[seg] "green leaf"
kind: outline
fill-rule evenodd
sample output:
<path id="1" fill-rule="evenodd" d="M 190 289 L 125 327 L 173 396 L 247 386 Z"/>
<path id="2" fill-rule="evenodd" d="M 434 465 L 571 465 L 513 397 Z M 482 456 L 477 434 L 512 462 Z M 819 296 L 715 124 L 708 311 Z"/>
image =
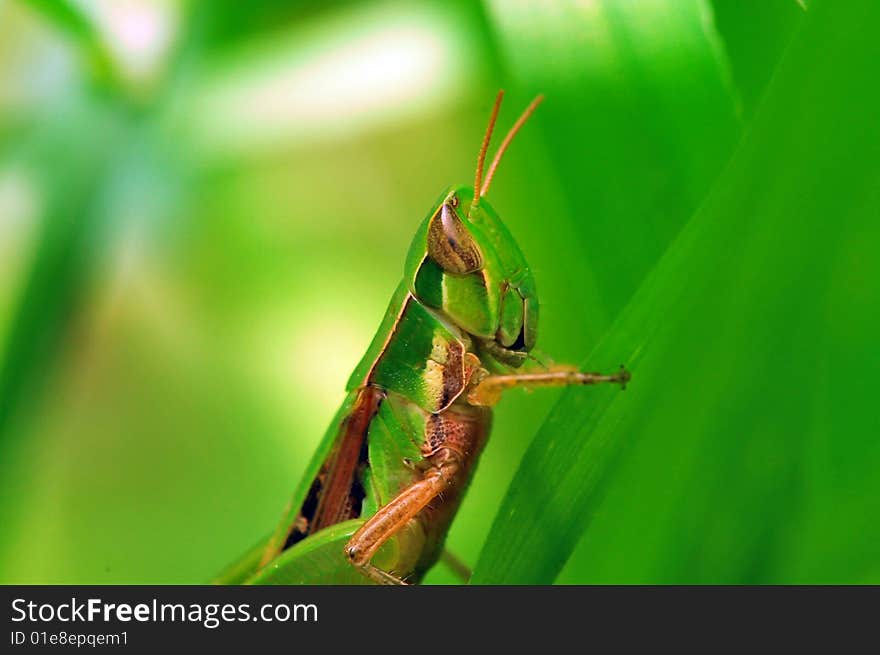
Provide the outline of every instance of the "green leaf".
<path id="1" fill-rule="evenodd" d="M 797 0 L 763 0 L 759 2 L 743 2 L 739 0 L 712 0 L 716 27 L 724 43 L 724 47 L 743 106 L 744 114 L 751 116 L 760 100 L 781 56 L 805 13 L 804 9 Z"/>
<path id="2" fill-rule="evenodd" d="M 704 2 L 662 0 L 643 3 L 605 2 L 489 3 L 488 19 L 501 62 L 500 85 L 508 91 L 498 128 L 503 132 L 532 97 L 543 92 L 547 99 L 517 138 L 498 172 L 489 196 L 523 249 L 536 277 L 541 306 L 538 346 L 559 362 L 579 361 L 592 350 L 704 196 L 733 149 L 740 130 L 724 57 Z M 558 392 L 545 390 L 518 399 L 516 391 L 499 405 L 490 441 L 473 484 L 450 532 L 449 546 L 473 564 L 489 530 L 486 516 L 494 514 L 523 454 Z M 492 98 L 486 97 L 483 122 Z"/>
<path id="3" fill-rule="evenodd" d="M 67 35 L 83 54 L 90 65 L 96 78 L 106 82 L 114 80 L 117 74 L 116 65 L 99 31 L 91 20 L 82 10 L 77 3 L 66 0 L 26 0 L 27 4 L 42 15 L 46 20 L 61 32 Z"/>
<path id="4" fill-rule="evenodd" d="M 335 584 L 345 585 L 370 584 L 370 580 L 348 562 L 344 552 L 345 545 L 364 522 L 360 518 L 333 525 L 298 543 L 285 551 L 263 569 L 248 579 L 246 584 L 269 585 Z M 377 562 L 395 548 L 395 542 L 390 540 L 377 556 Z"/>
<path id="5" fill-rule="evenodd" d="M 533 441 L 513 480 L 474 572 L 475 583 L 553 583 L 589 524 L 584 554 L 596 555 L 592 563 L 576 562 L 576 580 L 697 583 L 824 582 L 877 582 L 880 573 L 872 547 L 878 540 L 880 426 L 874 406 L 880 365 L 876 336 L 880 274 L 876 248 L 880 234 L 880 98 L 875 82 L 880 50 L 880 6 L 867 2 L 811 4 L 803 26 L 784 57 L 749 132 L 712 192 L 588 360 L 589 369 L 609 368 L 623 360 L 634 372 L 628 391 L 573 389 L 566 393 Z M 611 503 L 600 505 L 607 490 Z"/>
<path id="6" fill-rule="evenodd" d="M 602 335 L 703 198 L 734 147 L 740 130 L 735 97 L 721 43 L 712 26 L 710 6 L 703 0 L 655 0 L 637 3 L 608 0 L 587 3 L 567 1 L 551 3 L 489 3 L 501 52 L 517 95 L 528 97 L 542 91 L 548 98 L 537 113 L 534 133 L 542 137 L 546 156 L 539 165 L 552 172 L 549 180 L 519 187 L 515 203 L 504 202 L 504 175 L 515 176 L 510 170 L 501 173 L 495 190 L 501 203 L 516 208 L 516 216 L 525 216 L 529 224 L 523 229 L 513 226 L 528 255 L 533 241 L 541 245 L 547 230 L 571 237 L 571 245 L 555 243 L 554 265 L 538 272 L 543 305 L 560 305 L 583 318 L 578 324 L 571 320 L 567 340 L 578 346 L 577 358 Z M 512 151 L 504 166 L 524 169 L 534 176 L 535 159 L 518 157 Z M 542 331 L 555 330 L 561 321 L 552 316 L 542 323 Z M 562 200 L 546 206 L 554 191 Z M 591 297 L 584 292 L 592 286 L 595 290 Z"/>
<path id="7" fill-rule="evenodd" d="M 9 322 L 6 338 L 0 341 L 0 448 L 10 439 L 9 422 L 20 404 L 46 381 L 48 364 L 56 356 L 63 340 L 64 322 L 83 296 L 95 266 L 96 252 L 102 229 L 102 186 L 112 169 L 119 142 L 125 137 L 125 124 L 117 112 L 100 103 L 76 102 L 58 109 L 55 123 L 43 125 L 15 148 L 5 162 L 33 174 L 44 198 L 33 256 L 29 259 L 21 292 Z"/>

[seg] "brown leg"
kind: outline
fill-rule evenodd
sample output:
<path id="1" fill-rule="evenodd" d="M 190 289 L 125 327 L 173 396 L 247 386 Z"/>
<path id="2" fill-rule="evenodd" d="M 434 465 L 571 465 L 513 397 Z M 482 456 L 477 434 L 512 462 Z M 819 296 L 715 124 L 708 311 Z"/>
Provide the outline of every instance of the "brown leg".
<path id="1" fill-rule="evenodd" d="M 467 584 L 472 576 L 472 571 L 460 558 L 445 548 L 440 555 L 440 559 L 459 580 L 463 584 Z"/>
<path id="2" fill-rule="evenodd" d="M 472 405 L 485 406 L 492 406 L 498 402 L 504 390 L 520 386 L 528 388 L 550 386 L 589 385 L 603 383 L 619 383 L 623 389 L 630 378 L 630 373 L 621 365 L 620 370 L 614 375 L 604 375 L 597 373 L 586 373 L 561 367 L 546 372 L 522 373 L 503 375 L 490 375 L 484 378 L 468 392 L 467 401 Z"/>
<path id="3" fill-rule="evenodd" d="M 387 504 L 379 509 L 351 538 L 345 548 L 345 552 L 351 563 L 376 582 L 380 584 L 406 584 L 404 581 L 370 564 L 370 560 L 379 548 L 403 527 L 446 488 L 454 473 L 456 465 L 449 463 L 439 467 L 434 467 L 425 472 L 424 478 L 414 483 L 405 489 Z"/>

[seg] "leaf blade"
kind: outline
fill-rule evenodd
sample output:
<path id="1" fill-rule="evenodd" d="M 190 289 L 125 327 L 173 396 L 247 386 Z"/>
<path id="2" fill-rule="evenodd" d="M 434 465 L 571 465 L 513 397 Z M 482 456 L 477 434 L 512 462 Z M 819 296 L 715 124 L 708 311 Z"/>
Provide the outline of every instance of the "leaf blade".
<path id="1" fill-rule="evenodd" d="M 807 345 L 837 343 L 833 352 L 846 365 L 836 374 L 858 382 L 861 396 L 869 395 L 880 359 L 864 328 L 877 316 L 874 307 L 846 301 L 857 289 L 836 285 L 837 296 L 827 295 L 837 276 L 854 274 L 848 250 L 856 234 L 876 235 L 880 196 L 876 186 L 880 132 L 874 120 L 880 105 L 878 93 L 866 91 L 879 50 L 870 37 L 880 25 L 880 11 L 869 3 L 812 7 L 806 25 L 787 54 L 752 127 L 722 179 L 590 358 L 590 368 L 609 367 L 622 358 L 633 368 L 633 382 L 625 394 L 594 397 L 572 390 L 565 394 L 533 441 L 512 483 L 474 572 L 474 583 L 546 584 L 554 581 L 584 529 L 590 525 L 624 455 L 634 443 L 659 435 L 651 452 L 669 451 L 649 491 L 628 490 L 646 500 L 664 484 L 675 484 L 657 551 L 639 555 L 640 539 L 632 539 L 629 554 L 646 559 L 640 582 L 730 582 L 793 581 L 789 557 L 807 562 L 829 557 L 818 529 L 828 517 L 809 513 L 811 505 L 843 496 L 833 487 L 804 493 L 824 476 L 838 477 L 844 470 L 875 466 L 880 455 L 865 437 L 878 422 L 867 401 L 838 412 L 839 401 L 820 373 L 830 366 L 829 354 Z M 858 455 L 844 467 L 824 465 L 808 455 L 810 443 L 832 437 Z M 817 297 L 847 309 L 848 324 L 860 326 L 859 339 L 843 343 L 836 334 L 851 328 L 823 321 L 828 308 Z M 827 582 L 870 577 L 870 560 L 864 552 L 860 567 L 830 567 L 822 573 Z M 877 483 L 862 476 L 861 512 L 875 504 Z M 876 294 L 879 277 L 862 274 L 858 296 Z M 835 521 L 849 540 L 858 539 L 859 522 Z M 619 518 L 634 530 L 641 523 L 635 507 L 633 516 Z M 782 370 L 793 389 L 777 384 Z M 805 412 L 804 394 L 817 409 Z M 834 540 L 840 553 L 845 539 Z M 707 495 L 688 504 L 694 494 Z M 800 581 L 808 569 L 801 563 Z"/>

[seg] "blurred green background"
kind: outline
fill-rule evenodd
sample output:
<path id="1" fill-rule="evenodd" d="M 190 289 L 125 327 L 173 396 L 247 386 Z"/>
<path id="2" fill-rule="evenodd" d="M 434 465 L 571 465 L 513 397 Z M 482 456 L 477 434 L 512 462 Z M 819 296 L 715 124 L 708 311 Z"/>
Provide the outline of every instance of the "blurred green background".
<path id="1" fill-rule="evenodd" d="M 842 3 L 787 0 L 486 0 L 482 2 L 338 2 L 198 0 L 0 0 L 0 583 L 198 583 L 207 580 L 271 530 L 386 309 L 414 229 L 445 186 L 469 181 L 496 89 L 507 89 L 501 129 L 540 91 L 547 99 L 506 156 L 490 195 L 535 270 L 542 306 L 539 346 L 555 358 L 606 371 L 625 361 L 635 377 L 625 393 L 607 389 L 512 393 L 499 405 L 493 435 L 449 539 L 449 547 L 476 569 L 474 581 L 536 583 L 880 583 L 880 423 L 875 405 L 879 382 L 880 99 L 875 68 L 880 58 L 880 9 L 867 0 Z M 425 582 L 454 581 L 438 566 Z"/>

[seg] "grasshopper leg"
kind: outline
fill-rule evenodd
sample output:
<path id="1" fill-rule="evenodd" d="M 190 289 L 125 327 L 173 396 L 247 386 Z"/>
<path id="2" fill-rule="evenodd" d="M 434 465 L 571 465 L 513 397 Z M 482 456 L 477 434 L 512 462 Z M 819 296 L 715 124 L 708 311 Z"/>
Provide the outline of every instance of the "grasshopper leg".
<path id="1" fill-rule="evenodd" d="M 544 372 L 519 373 L 500 375 L 490 375 L 482 379 L 468 391 L 467 399 L 470 404 L 480 406 L 492 406 L 498 402 L 504 390 L 516 387 L 535 388 L 533 387 L 552 386 L 590 385 L 604 383 L 618 383 L 623 389 L 630 378 L 630 374 L 622 364 L 617 374 L 605 375 L 598 373 L 586 373 L 573 369 L 561 367 Z"/>
<path id="2" fill-rule="evenodd" d="M 353 565 L 357 567 L 367 576 L 379 584 L 406 584 L 403 580 L 372 565 L 370 561 L 379 548 L 400 530 L 447 487 L 455 472 L 457 465 L 454 461 L 448 461 L 440 465 L 429 469 L 424 473 L 424 477 L 403 490 L 387 504 L 380 508 L 351 538 L 345 548 L 345 554 Z"/>
<path id="3" fill-rule="evenodd" d="M 472 571 L 464 561 L 456 555 L 447 549 L 444 549 L 440 555 L 440 559 L 455 576 L 459 579 L 462 584 L 467 584 L 472 576 Z"/>

